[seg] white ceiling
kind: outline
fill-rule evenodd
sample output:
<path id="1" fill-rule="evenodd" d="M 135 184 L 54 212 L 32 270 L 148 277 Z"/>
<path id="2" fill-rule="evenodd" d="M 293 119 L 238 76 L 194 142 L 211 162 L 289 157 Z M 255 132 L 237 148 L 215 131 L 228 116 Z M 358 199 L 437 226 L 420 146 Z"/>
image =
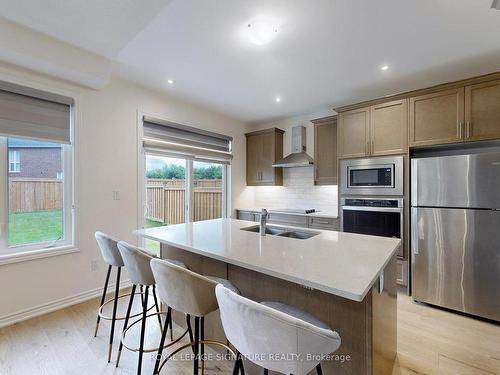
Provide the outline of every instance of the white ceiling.
<path id="1" fill-rule="evenodd" d="M 259 122 L 318 110 L 466 77 L 500 70 L 500 11 L 490 9 L 491 0 L 252 0 L 171 0 L 140 0 L 70 0 L 61 1 L 53 0 L 0 0 L 0 14 L 21 24 L 115 60 L 114 72 L 145 85 L 195 102 L 249 122 Z M 241 31 L 249 21 L 259 15 L 275 18 L 280 24 L 279 34 L 268 46 L 255 46 L 242 37 Z M 384 63 L 390 67 L 386 72 L 379 69 Z M 278 94 L 282 99 L 279 104 L 273 100 Z M 168 77 L 175 80 L 174 86 L 167 83 Z"/>
<path id="2" fill-rule="evenodd" d="M 171 0 L 17 0 L 0 0 L 0 16 L 45 34 L 108 58 L 113 59 L 137 33 L 141 31 Z"/>

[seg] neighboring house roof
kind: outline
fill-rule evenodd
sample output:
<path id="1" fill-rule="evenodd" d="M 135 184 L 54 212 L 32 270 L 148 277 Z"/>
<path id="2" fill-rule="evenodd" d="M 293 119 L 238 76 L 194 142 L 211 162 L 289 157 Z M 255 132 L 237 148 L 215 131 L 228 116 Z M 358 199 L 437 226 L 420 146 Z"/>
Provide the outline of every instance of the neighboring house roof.
<path id="1" fill-rule="evenodd" d="M 8 147 L 11 148 L 61 148 L 60 144 L 55 143 L 33 140 L 14 138 L 9 138 L 8 143 Z"/>

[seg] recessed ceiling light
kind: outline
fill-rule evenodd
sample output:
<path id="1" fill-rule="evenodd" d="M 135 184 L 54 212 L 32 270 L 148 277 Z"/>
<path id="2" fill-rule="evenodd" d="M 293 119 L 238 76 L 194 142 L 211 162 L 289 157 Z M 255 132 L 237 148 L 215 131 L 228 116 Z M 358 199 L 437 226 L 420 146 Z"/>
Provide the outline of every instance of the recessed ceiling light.
<path id="1" fill-rule="evenodd" d="M 387 71 L 389 68 L 389 66 L 387 65 L 383 65 L 381 68 L 382 71 Z"/>
<path id="2" fill-rule="evenodd" d="M 278 103 L 282 102 L 281 101 L 281 99 L 279 96 L 275 98 L 275 101 Z"/>
<path id="3" fill-rule="evenodd" d="M 168 84 L 172 85 L 174 82 L 174 80 L 172 79 L 168 79 L 167 82 Z"/>
<path id="4" fill-rule="evenodd" d="M 260 17 L 254 19 L 246 24 L 246 32 L 249 39 L 253 44 L 260 45 L 264 45 L 270 43 L 276 36 L 278 32 L 278 27 L 277 23 L 269 19 Z"/>

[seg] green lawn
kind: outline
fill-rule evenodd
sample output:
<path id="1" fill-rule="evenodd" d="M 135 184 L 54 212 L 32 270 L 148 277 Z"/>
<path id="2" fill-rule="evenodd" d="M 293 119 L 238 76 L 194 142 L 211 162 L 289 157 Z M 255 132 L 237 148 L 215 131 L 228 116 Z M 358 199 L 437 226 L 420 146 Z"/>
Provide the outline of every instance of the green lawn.
<path id="1" fill-rule="evenodd" d="M 159 255 L 160 250 L 160 246 L 159 242 L 147 239 L 145 241 L 145 246 L 146 248 L 155 252 Z M 148 219 L 146 219 L 145 224 L 145 228 L 152 228 L 165 225 L 161 223 L 161 222 Z"/>
<path id="2" fill-rule="evenodd" d="M 15 213 L 9 214 L 9 234 L 8 238 L 9 246 L 42 242 L 57 240 L 63 236 L 63 223 L 62 210 L 54 210 L 50 211 L 44 211 Z M 150 240 L 146 240 L 145 245 L 148 249 L 155 251 L 159 254 L 160 246 L 157 241 Z M 145 223 L 145 228 L 151 228 L 164 225 L 160 222 L 147 219 Z"/>
<path id="3" fill-rule="evenodd" d="M 22 244 L 26 244 L 49 241 L 55 240 L 63 236 L 63 223 L 62 210 L 54 210 L 50 211 L 43 211 L 31 212 L 13 213 L 9 214 L 9 231 L 8 240 L 9 246 L 13 246 Z"/>

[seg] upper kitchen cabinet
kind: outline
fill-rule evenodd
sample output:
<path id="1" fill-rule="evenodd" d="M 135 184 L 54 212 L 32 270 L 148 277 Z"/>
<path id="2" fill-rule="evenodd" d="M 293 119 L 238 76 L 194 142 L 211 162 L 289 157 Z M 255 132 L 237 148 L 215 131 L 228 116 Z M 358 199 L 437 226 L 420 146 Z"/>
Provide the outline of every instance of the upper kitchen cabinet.
<path id="1" fill-rule="evenodd" d="M 339 154 L 341 158 L 349 158 L 398 154 L 403 154 L 407 152 L 408 105 L 407 99 L 402 99 L 383 103 L 371 106 L 343 112 L 339 114 Z"/>
<path id="2" fill-rule="evenodd" d="M 282 168 L 274 168 L 272 165 L 277 161 L 283 158 L 283 130 L 275 128 L 268 129 L 245 134 L 247 141 L 247 151 L 246 160 L 247 166 L 246 175 L 247 185 L 252 186 L 279 186 L 283 184 L 283 173 Z"/>
<path id="3" fill-rule="evenodd" d="M 410 146 L 415 146 L 441 144 L 460 142 L 463 138 L 465 133 L 464 118 L 464 88 L 462 87 L 411 97 L 409 98 L 410 108 L 409 126 L 410 140 Z"/>
<path id="4" fill-rule="evenodd" d="M 314 127 L 314 181 L 315 185 L 328 185 L 337 184 L 337 116 L 330 116 L 328 117 L 312 120 Z"/>
<path id="5" fill-rule="evenodd" d="M 369 144 L 370 109 L 369 107 L 352 110 L 340 113 L 338 119 L 339 139 L 338 143 L 339 151 L 339 156 L 342 158 L 353 158 L 366 156 L 369 152 L 368 148 Z"/>
<path id="6" fill-rule="evenodd" d="M 493 81 L 467 86 L 465 88 L 465 119 L 466 123 L 465 132 L 465 138 L 468 140 L 480 140 L 500 138 L 500 80 Z"/>
<path id="7" fill-rule="evenodd" d="M 407 99 L 403 99 L 375 105 L 371 107 L 370 120 L 370 146 L 369 144 L 370 155 L 374 156 L 398 154 L 403 154 L 407 152 L 408 146 L 408 137 L 407 133 L 408 123 L 408 103 Z"/>

